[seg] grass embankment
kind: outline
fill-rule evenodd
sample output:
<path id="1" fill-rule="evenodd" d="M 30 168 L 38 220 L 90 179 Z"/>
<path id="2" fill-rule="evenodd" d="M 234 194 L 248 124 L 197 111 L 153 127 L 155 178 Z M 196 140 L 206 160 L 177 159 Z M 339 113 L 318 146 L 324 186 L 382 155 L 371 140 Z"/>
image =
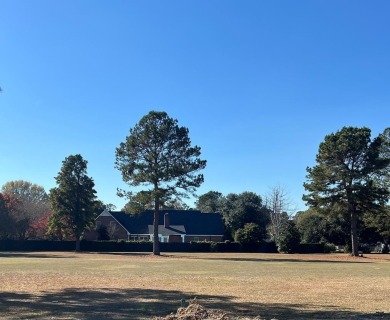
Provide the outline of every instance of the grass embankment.
<path id="1" fill-rule="evenodd" d="M 343 254 L 333 255 L 232 254 L 168 254 L 156 257 L 147 254 L 45 253 L 0 253 L 0 319 L 149 319 L 157 315 L 163 316 L 177 309 L 181 299 L 197 298 L 200 303 L 209 308 L 217 308 L 242 316 L 259 316 L 265 319 L 345 319 L 353 317 L 363 319 L 381 319 L 390 314 L 390 255 L 368 255 L 363 258 L 353 258 Z"/>

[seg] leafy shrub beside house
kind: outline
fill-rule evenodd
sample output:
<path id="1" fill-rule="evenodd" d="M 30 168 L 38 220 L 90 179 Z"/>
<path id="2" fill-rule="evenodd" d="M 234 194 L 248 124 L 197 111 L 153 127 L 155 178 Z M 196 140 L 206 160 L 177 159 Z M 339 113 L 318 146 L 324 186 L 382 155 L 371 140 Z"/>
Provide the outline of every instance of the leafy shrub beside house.
<path id="1" fill-rule="evenodd" d="M 243 244 L 246 243 L 257 243 L 262 241 L 263 235 L 259 225 L 258 225 L 254 223 L 246 223 L 243 228 L 238 229 L 235 234 L 235 241 Z"/>

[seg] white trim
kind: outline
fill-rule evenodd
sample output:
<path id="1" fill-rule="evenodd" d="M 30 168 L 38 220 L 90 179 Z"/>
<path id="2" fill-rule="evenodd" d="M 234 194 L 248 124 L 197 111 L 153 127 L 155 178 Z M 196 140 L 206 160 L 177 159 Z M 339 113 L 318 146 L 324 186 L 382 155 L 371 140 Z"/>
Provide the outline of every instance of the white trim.
<path id="1" fill-rule="evenodd" d="M 105 209 L 100 215 L 99 213 L 99 215 L 96 219 L 101 216 L 112 216 L 109 211 Z"/>
<path id="2" fill-rule="evenodd" d="M 130 238 L 138 238 L 133 240 L 137 241 L 150 241 L 150 239 L 149 235 L 145 234 L 141 235 L 143 234 L 132 234 L 128 236 L 129 240 L 132 241 L 134 241 Z M 139 238 L 144 238 L 142 239 L 141 239 Z M 147 239 L 143 239 L 145 238 Z"/>

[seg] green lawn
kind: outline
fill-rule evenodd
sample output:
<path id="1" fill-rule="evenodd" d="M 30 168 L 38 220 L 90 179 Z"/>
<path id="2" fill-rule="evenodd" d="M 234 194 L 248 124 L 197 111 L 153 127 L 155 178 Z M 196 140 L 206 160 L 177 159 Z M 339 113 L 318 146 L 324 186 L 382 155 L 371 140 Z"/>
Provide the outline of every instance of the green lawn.
<path id="1" fill-rule="evenodd" d="M 123 254 L 69 253 L 4 253 L 0 254 L 0 319 L 151 319 L 155 316 L 165 316 L 179 307 L 181 299 L 197 298 L 199 303 L 209 308 L 218 308 L 235 315 L 249 317 L 259 316 L 264 319 L 390 319 L 390 255 L 368 255 L 363 258 L 353 258 L 343 254 L 335 255 L 232 254 L 167 254 L 160 257 L 134 253 Z"/>

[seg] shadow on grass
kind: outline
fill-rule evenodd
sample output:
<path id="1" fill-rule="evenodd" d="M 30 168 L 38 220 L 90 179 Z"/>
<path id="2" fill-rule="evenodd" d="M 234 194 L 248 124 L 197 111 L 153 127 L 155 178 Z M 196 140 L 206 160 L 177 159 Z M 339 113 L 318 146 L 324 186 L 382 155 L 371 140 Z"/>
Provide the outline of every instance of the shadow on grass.
<path id="1" fill-rule="evenodd" d="M 61 252 L 48 252 L 40 253 L 32 252 L 34 253 L 28 252 L 0 252 L 0 258 L 45 258 L 43 259 L 50 258 L 70 258 L 74 259 L 78 255 L 62 255 Z"/>
<path id="2" fill-rule="evenodd" d="M 363 263 L 361 264 L 374 263 L 371 261 L 366 261 L 350 260 L 345 261 L 341 260 L 313 259 L 304 259 L 298 258 L 300 259 L 280 258 L 275 259 L 269 258 L 250 258 L 242 257 L 244 258 L 236 257 L 219 257 L 203 258 L 203 257 L 200 259 L 215 260 L 233 261 L 246 262 L 276 262 L 309 263 L 335 263 L 340 264 Z M 363 258 L 357 258 L 360 259 L 365 259 Z"/>
<path id="3" fill-rule="evenodd" d="M 177 310 L 180 305 L 180 300 L 184 298 L 188 300 L 195 296 L 189 292 L 171 291 L 144 289 L 107 289 L 91 290 L 71 288 L 58 291 L 43 292 L 39 296 L 23 293 L 0 293 L 0 308 L 2 312 L 1 319 L 81 319 L 85 320 L 108 319 L 132 319 L 136 320 L 151 319 L 155 316 L 165 316 Z M 243 303 L 235 301 L 230 296 L 220 296 L 204 295 L 197 297 L 199 303 L 208 308 L 222 309 L 226 312 L 236 316 L 243 316 L 252 317 L 259 316 L 263 319 L 354 319 L 388 319 L 389 314 L 366 314 L 350 311 L 339 311 L 336 307 L 325 310 L 321 307 L 304 304 L 277 304 Z"/>
<path id="4" fill-rule="evenodd" d="M 146 252 L 98 252 L 86 251 L 81 252 L 84 254 L 89 254 L 94 255 L 92 254 L 103 255 L 110 255 L 119 256 L 136 257 L 143 257 L 152 256 L 152 253 Z"/>
<path id="5" fill-rule="evenodd" d="M 358 257 L 355 259 L 351 258 L 351 260 L 340 260 L 318 259 L 302 259 L 301 257 L 296 259 L 290 258 L 277 258 L 261 257 L 260 253 L 258 258 L 239 257 L 235 253 L 231 253 L 231 257 L 223 256 L 225 257 L 218 257 L 218 255 L 212 256 L 198 256 L 197 253 L 189 253 L 181 255 L 176 253 L 177 254 L 173 254 L 168 252 L 161 253 L 159 256 L 155 256 L 151 253 L 147 252 L 83 252 L 81 253 L 90 254 L 115 255 L 119 256 L 138 257 L 163 258 L 182 258 L 202 260 L 215 260 L 226 261 L 249 262 L 285 262 L 308 263 L 335 263 L 339 264 L 362 263 L 373 263 L 376 261 L 369 261 L 369 258 L 365 257 Z M 308 253 L 307 256 L 311 256 Z M 365 261 L 361 260 L 365 259 Z"/>
<path id="6" fill-rule="evenodd" d="M 199 257 L 186 255 L 174 254 L 168 252 L 168 253 L 164 252 L 159 255 L 153 255 L 153 253 L 149 252 L 84 252 L 82 253 L 89 254 L 108 255 L 121 256 L 132 257 L 151 258 L 155 259 L 174 258 L 178 259 L 180 258 L 184 258 L 191 259 L 191 258 L 195 259 L 199 259 Z"/>

